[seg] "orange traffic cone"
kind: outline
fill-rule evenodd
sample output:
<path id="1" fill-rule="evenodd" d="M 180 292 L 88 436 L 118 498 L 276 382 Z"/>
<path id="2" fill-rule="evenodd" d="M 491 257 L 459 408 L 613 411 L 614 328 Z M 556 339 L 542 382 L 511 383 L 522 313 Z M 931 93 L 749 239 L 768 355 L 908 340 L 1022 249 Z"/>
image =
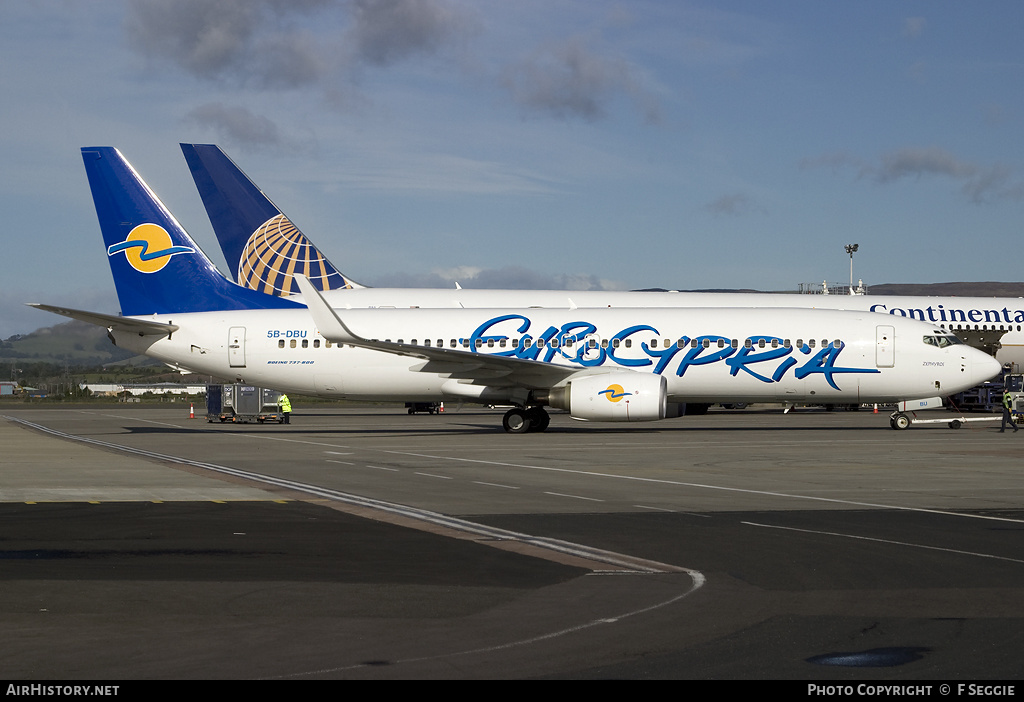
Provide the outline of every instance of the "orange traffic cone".
<path id="1" fill-rule="evenodd" d="M 190 419 L 194 419 L 195 418 L 194 411 L 194 404 L 190 403 Z"/>

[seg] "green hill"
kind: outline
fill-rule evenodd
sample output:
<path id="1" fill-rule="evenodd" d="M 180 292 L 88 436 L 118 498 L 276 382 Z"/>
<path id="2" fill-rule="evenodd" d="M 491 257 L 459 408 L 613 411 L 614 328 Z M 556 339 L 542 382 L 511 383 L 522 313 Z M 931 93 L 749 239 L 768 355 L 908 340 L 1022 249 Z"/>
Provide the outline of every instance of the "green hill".
<path id="1" fill-rule="evenodd" d="M 109 340 L 105 329 L 79 321 L 71 321 L 50 327 L 41 328 L 29 334 L 13 336 L 0 342 L 0 363 L 56 363 L 77 366 L 96 366 L 127 361 L 135 357 L 134 353 L 118 348 Z"/>

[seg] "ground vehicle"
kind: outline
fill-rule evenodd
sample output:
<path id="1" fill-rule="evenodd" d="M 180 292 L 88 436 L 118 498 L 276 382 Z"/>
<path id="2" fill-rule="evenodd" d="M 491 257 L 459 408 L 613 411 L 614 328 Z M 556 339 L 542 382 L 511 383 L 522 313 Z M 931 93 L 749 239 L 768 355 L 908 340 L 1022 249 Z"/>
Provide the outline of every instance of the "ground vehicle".
<path id="1" fill-rule="evenodd" d="M 248 423 L 254 421 L 260 423 L 268 421 L 283 423 L 284 417 L 278 410 L 277 401 L 281 394 L 277 391 L 244 384 L 209 384 L 207 388 L 207 421 L 211 423 L 215 421 Z"/>
<path id="2" fill-rule="evenodd" d="M 444 411 L 443 408 L 443 402 L 406 402 L 405 405 L 410 415 L 418 413 L 436 414 Z"/>

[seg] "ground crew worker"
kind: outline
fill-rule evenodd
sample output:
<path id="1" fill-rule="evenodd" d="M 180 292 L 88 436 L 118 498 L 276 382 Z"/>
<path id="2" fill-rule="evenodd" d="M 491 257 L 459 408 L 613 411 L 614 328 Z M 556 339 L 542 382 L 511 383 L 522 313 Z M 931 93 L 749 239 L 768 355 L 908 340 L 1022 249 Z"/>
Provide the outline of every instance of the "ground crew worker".
<path id="1" fill-rule="evenodd" d="M 1012 394 L 1008 391 L 1004 391 L 1002 400 L 1003 408 L 1003 415 L 1000 433 L 1004 432 L 1008 422 L 1013 428 L 1015 433 L 1018 429 L 1018 425 L 1014 422 L 1012 414 Z"/>
<path id="2" fill-rule="evenodd" d="M 284 424 L 290 424 L 290 416 L 292 409 L 290 400 L 286 394 L 281 394 L 278 400 L 278 404 L 283 416 Z"/>

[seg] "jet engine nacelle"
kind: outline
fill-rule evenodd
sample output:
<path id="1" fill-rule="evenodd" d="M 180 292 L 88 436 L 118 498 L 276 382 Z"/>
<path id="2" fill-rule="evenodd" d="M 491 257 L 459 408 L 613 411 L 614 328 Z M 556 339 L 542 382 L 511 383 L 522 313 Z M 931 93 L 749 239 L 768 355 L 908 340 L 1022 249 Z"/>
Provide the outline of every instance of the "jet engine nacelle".
<path id="1" fill-rule="evenodd" d="M 633 372 L 615 372 L 604 374 L 583 376 L 570 381 L 565 389 L 561 408 L 568 410 L 573 418 L 594 421 L 652 421 L 666 418 L 667 403 L 667 382 L 663 376 Z"/>

